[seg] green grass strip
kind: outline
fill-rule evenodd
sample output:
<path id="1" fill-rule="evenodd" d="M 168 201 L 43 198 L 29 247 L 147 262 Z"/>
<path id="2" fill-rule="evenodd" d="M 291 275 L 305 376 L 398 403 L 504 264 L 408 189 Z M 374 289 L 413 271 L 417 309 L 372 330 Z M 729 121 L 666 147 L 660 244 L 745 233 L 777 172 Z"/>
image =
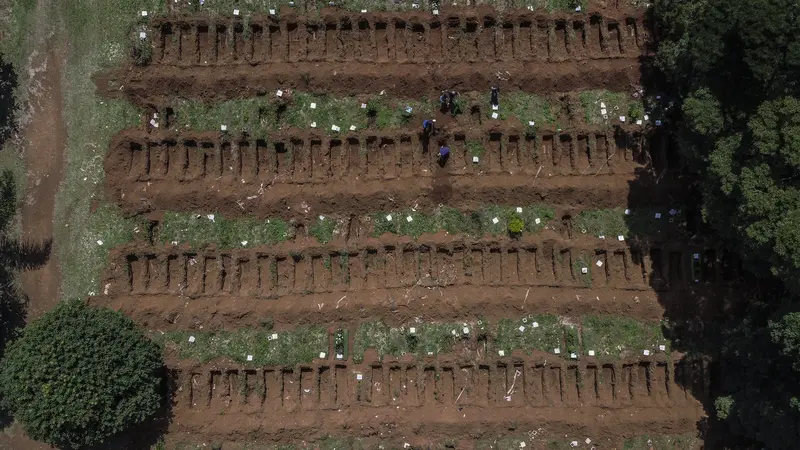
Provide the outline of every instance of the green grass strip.
<path id="1" fill-rule="evenodd" d="M 267 327 L 242 329 L 234 331 L 218 331 L 214 332 L 194 331 L 167 332 L 163 338 L 166 347 L 176 350 L 180 358 L 194 360 L 202 363 L 221 358 L 227 358 L 235 362 L 252 366 L 275 365 L 292 365 L 312 362 L 315 358 L 319 358 L 321 352 L 328 352 L 329 340 L 327 330 L 319 326 L 299 327 L 293 330 L 277 332 Z M 190 336 L 194 337 L 195 341 L 190 343 Z M 248 361 L 248 355 L 252 355 L 252 361 Z"/>
<path id="2" fill-rule="evenodd" d="M 175 242 L 180 243 L 188 242 L 194 247 L 200 247 L 211 244 L 215 244 L 221 248 L 226 249 L 265 245 L 272 245 L 283 242 L 292 237 L 292 229 L 288 223 L 280 219 L 268 219 L 264 220 L 244 218 L 240 219 L 227 219 L 219 215 L 204 215 L 170 212 L 166 212 L 157 235 L 157 240 L 163 243 Z"/>

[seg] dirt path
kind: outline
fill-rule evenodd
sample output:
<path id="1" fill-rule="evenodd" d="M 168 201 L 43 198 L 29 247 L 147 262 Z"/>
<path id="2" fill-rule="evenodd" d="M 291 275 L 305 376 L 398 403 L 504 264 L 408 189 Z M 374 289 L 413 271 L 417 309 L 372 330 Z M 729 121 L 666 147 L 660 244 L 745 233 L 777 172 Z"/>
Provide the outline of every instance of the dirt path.
<path id="1" fill-rule="evenodd" d="M 23 209 L 23 238 L 38 242 L 53 238 L 53 217 L 56 194 L 62 177 L 65 145 L 67 141 L 66 127 L 62 120 L 62 111 L 61 70 L 63 63 L 62 51 L 53 47 L 57 40 L 50 37 L 46 54 L 40 55 L 32 83 L 33 89 L 30 112 L 31 120 L 24 131 L 26 154 L 27 189 Z M 48 310 L 58 301 L 60 281 L 58 262 L 53 250 L 47 263 L 39 269 L 25 272 L 22 276 L 24 289 L 30 300 L 28 311 L 29 317 L 36 317 Z"/>

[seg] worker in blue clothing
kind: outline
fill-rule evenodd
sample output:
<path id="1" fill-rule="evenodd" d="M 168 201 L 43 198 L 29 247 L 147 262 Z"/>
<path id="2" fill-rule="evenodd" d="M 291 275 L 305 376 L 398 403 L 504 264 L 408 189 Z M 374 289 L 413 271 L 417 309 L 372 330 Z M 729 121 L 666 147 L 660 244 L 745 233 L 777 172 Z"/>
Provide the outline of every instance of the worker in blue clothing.
<path id="1" fill-rule="evenodd" d="M 426 137 L 432 135 L 434 131 L 434 127 L 435 119 L 434 120 L 424 119 L 422 125 L 423 129 L 423 133 Z"/>
<path id="2" fill-rule="evenodd" d="M 443 146 L 441 146 L 438 155 L 438 160 L 440 167 L 444 167 L 449 157 L 450 151 L 449 147 Z"/>

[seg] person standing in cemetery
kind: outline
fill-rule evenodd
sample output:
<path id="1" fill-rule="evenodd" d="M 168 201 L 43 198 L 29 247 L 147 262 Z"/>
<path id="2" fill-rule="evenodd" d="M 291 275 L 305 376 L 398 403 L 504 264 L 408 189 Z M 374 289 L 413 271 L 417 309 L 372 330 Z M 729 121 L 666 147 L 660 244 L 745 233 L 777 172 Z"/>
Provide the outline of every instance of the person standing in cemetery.
<path id="1" fill-rule="evenodd" d="M 495 107 L 499 107 L 499 88 L 494 86 L 491 89 L 491 104 L 493 108 Z"/>
<path id="2" fill-rule="evenodd" d="M 443 146 L 441 146 L 438 155 L 438 162 L 440 166 L 440 167 L 444 167 L 449 157 L 450 151 L 449 147 Z"/>
<path id="3" fill-rule="evenodd" d="M 456 97 L 460 94 L 454 90 L 451 90 L 446 94 L 448 98 L 449 109 L 451 114 L 454 115 L 456 114 L 456 105 L 455 101 Z"/>
<path id="4" fill-rule="evenodd" d="M 423 133 L 425 137 L 428 137 L 432 135 L 434 131 L 434 124 L 435 120 L 433 120 L 425 119 L 422 124 L 423 129 Z"/>
<path id="5" fill-rule="evenodd" d="M 442 112 L 444 112 L 451 108 L 452 103 L 448 92 L 443 90 L 441 93 L 439 100 L 440 100 L 440 107 Z"/>

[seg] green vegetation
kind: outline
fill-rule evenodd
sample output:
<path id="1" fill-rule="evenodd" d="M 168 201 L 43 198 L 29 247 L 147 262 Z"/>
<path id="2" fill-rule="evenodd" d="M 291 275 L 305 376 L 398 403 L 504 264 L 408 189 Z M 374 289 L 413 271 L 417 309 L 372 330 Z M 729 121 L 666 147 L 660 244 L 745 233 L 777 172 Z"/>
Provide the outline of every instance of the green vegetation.
<path id="1" fill-rule="evenodd" d="M 585 351 L 593 350 L 598 358 L 608 357 L 616 359 L 627 356 L 636 356 L 641 355 L 643 350 L 648 350 L 653 353 L 659 350 L 659 345 L 666 345 L 666 351 L 670 351 L 669 343 L 662 333 L 661 324 L 657 323 L 644 323 L 628 317 L 612 316 L 587 316 L 582 319 L 582 340 Z"/>
<path id="2" fill-rule="evenodd" d="M 364 353 L 367 348 L 374 348 L 381 359 L 384 355 L 400 357 L 406 354 L 412 354 L 418 357 L 452 352 L 456 344 L 464 338 L 470 336 L 463 333 L 464 326 L 473 331 L 473 325 L 467 324 L 429 323 L 412 325 L 408 328 L 390 328 L 381 321 L 373 320 L 362 324 L 355 333 L 353 347 L 353 360 L 358 363 L 362 362 L 364 358 Z"/>
<path id="3" fill-rule="evenodd" d="M 321 352 L 328 352 L 329 342 L 327 331 L 321 327 L 299 327 L 289 331 L 275 332 L 269 325 L 259 328 L 250 328 L 231 331 L 179 331 L 166 333 L 162 338 L 167 349 L 174 349 L 180 358 L 204 362 L 224 358 L 241 364 L 257 366 L 270 365 L 291 365 L 310 362 L 319 357 Z M 190 342 L 190 336 L 194 336 L 194 342 Z M 248 355 L 252 356 L 252 361 L 248 361 Z"/>
<path id="4" fill-rule="evenodd" d="M 193 247 L 199 247 L 214 244 L 223 249 L 227 249 L 263 245 L 273 245 L 285 241 L 292 236 L 292 231 L 288 223 L 279 219 L 260 220 L 247 218 L 226 219 L 218 215 L 204 215 L 183 213 L 167 212 L 164 216 L 156 240 L 165 243 L 181 243 L 188 242 Z"/>
<path id="5" fill-rule="evenodd" d="M 376 95 L 362 99 L 354 97 L 338 97 L 294 91 L 285 93 L 279 98 L 273 93 L 269 96 L 231 100 L 211 104 L 194 101 L 182 101 L 177 103 L 175 109 L 175 128 L 201 131 L 220 130 L 220 125 L 226 125 L 228 132 L 245 131 L 256 137 L 266 137 L 268 133 L 287 127 L 310 129 L 313 122 L 316 129 L 332 135 L 349 132 L 352 125 L 357 130 L 373 127 L 381 130 L 406 127 L 412 124 L 412 119 L 432 116 L 432 104 L 427 100 L 390 99 L 385 96 Z M 333 124 L 340 128 L 340 132 L 332 130 Z M 405 111 L 407 107 L 413 108 L 410 114 Z"/>
<path id="6" fill-rule="evenodd" d="M 469 155 L 472 156 L 482 157 L 485 152 L 485 148 L 480 141 L 470 139 L 466 141 L 466 145 Z"/>
<path id="7" fill-rule="evenodd" d="M 492 340 L 494 354 L 497 355 L 502 350 L 507 357 L 511 355 L 512 350 L 518 349 L 530 354 L 533 350 L 553 353 L 557 348 L 562 356 L 564 351 L 563 329 L 558 317 L 550 315 L 529 315 L 519 319 L 501 319 L 498 324 Z"/>
<path id="8" fill-rule="evenodd" d="M 90 447 L 103 443 L 107 438 L 150 418 L 161 405 L 161 372 L 163 364 L 158 346 L 146 338 L 133 322 L 117 311 L 89 307 L 78 301 L 65 301 L 26 327 L 20 338 L 9 345 L 0 368 L 0 388 L 3 404 L 23 426 L 30 437 L 61 447 L 77 448 Z"/>
<path id="9" fill-rule="evenodd" d="M 701 443 L 695 435 L 691 434 L 683 435 L 668 435 L 646 436 L 639 436 L 626 440 L 622 450 L 694 450 Z"/>
<path id="10" fill-rule="evenodd" d="M 339 224 L 337 220 L 323 216 L 320 216 L 310 228 L 309 232 L 313 236 L 321 243 L 325 244 L 331 241 L 336 230 Z"/>
<path id="11" fill-rule="evenodd" d="M 683 212 L 675 209 L 670 210 L 662 209 L 643 208 L 631 210 L 627 210 L 623 208 L 610 209 L 582 210 L 573 220 L 573 229 L 576 233 L 587 234 L 594 236 L 603 236 L 607 239 L 615 239 L 621 235 L 626 238 L 632 237 L 649 238 L 663 237 L 665 235 L 675 235 L 680 236 L 686 233 L 686 220 Z"/>
<path id="12" fill-rule="evenodd" d="M 472 236 L 495 235 L 506 234 L 509 230 L 509 219 L 519 218 L 523 223 L 522 231 L 533 233 L 541 231 L 554 217 L 555 213 L 552 208 L 542 205 L 533 205 L 519 208 L 494 205 L 488 205 L 478 210 L 471 212 L 462 212 L 454 208 L 444 206 L 438 209 L 431 215 L 413 211 L 404 212 L 398 211 L 376 213 L 372 215 L 373 231 L 373 236 L 379 236 L 385 233 L 391 233 L 410 236 L 417 238 L 424 233 L 434 233 L 443 230 L 450 234 L 464 234 Z M 408 222 L 407 217 L 411 217 L 412 221 Z"/>
<path id="13" fill-rule="evenodd" d="M 726 369 L 717 388 L 725 406 L 717 435 L 727 435 L 738 446 L 752 448 L 791 449 L 800 438 L 800 389 L 798 385 L 797 355 L 792 350 L 800 325 L 795 319 L 800 291 L 800 169 L 800 95 L 798 49 L 800 34 L 797 17 L 786 12 L 796 8 L 790 0 L 754 1 L 708 1 L 670 0 L 653 4 L 654 25 L 663 32 L 656 60 L 663 74 L 665 98 L 658 104 L 669 109 L 677 126 L 676 135 L 686 169 L 697 182 L 699 210 L 708 228 L 743 257 L 745 267 L 759 279 L 749 284 L 772 287 L 752 294 L 748 301 L 752 307 L 724 323 L 707 324 L 703 337 L 687 332 L 680 340 L 694 351 L 711 351 Z"/>
<path id="14" fill-rule="evenodd" d="M 573 267 L 572 269 L 575 277 L 587 288 L 591 288 L 592 284 L 592 270 L 593 264 L 590 258 L 584 254 L 580 254 L 573 262 Z"/>
<path id="15" fill-rule="evenodd" d="M 618 124 L 620 116 L 626 116 L 626 123 L 634 122 L 637 119 L 642 119 L 644 115 L 644 107 L 641 99 L 633 98 L 628 94 L 624 93 L 611 92 L 603 90 L 594 90 L 590 91 L 584 91 L 579 94 L 579 100 L 584 113 L 584 117 L 587 124 Z M 606 110 L 605 118 L 602 112 L 603 108 Z M 632 117 L 632 113 L 637 117 Z"/>
<path id="16" fill-rule="evenodd" d="M 498 119 L 505 120 L 512 118 L 516 118 L 521 123 L 527 125 L 530 121 L 534 121 L 538 125 L 557 125 L 557 118 L 560 112 L 560 107 L 556 104 L 549 103 L 547 99 L 538 96 L 534 94 L 530 94 L 519 92 L 505 93 L 501 92 L 498 99 L 500 106 L 498 111 L 492 111 L 491 108 L 487 108 L 487 118 L 491 118 L 491 114 L 495 112 L 498 114 Z"/>

